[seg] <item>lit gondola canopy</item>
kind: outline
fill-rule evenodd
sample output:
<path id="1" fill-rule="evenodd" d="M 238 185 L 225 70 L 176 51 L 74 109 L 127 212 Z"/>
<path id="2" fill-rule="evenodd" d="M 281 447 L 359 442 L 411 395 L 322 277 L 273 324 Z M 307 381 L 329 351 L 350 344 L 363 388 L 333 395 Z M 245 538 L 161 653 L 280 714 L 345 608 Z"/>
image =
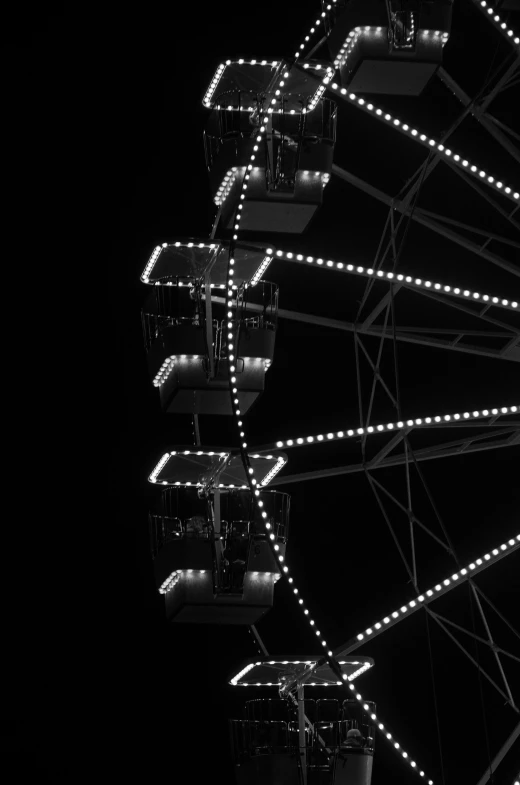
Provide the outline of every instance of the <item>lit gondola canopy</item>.
<path id="1" fill-rule="evenodd" d="M 215 487 L 224 488 L 249 488 L 241 456 L 227 448 L 197 448 L 191 447 L 179 447 L 164 454 L 154 468 L 149 477 L 149 482 L 165 485 L 204 487 L 214 484 L 214 477 L 219 477 Z M 265 487 L 287 462 L 287 457 L 283 452 L 276 451 L 271 453 L 263 454 L 254 453 L 250 455 L 250 465 L 257 478 L 258 486 Z"/>
<path id="2" fill-rule="evenodd" d="M 223 240 L 188 238 L 177 238 L 168 243 L 164 243 L 154 249 L 141 275 L 141 279 L 145 284 L 168 285 L 175 279 L 180 279 L 187 284 L 192 281 L 209 278 L 210 286 L 225 289 L 230 245 L 228 241 Z M 234 282 L 236 286 L 256 283 L 267 269 L 275 251 L 273 247 L 265 244 L 239 241 L 235 243 L 233 251 L 234 265 Z"/>
<path id="3" fill-rule="evenodd" d="M 290 674 L 291 678 L 298 678 L 311 666 L 316 664 L 320 659 L 320 655 L 278 655 L 248 660 L 241 667 L 232 677 L 229 683 L 234 686 L 247 686 L 251 687 L 268 686 L 282 686 L 287 675 Z M 375 661 L 369 657 L 354 656 L 341 658 L 338 660 L 342 673 L 346 675 L 348 681 L 353 681 L 363 673 L 373 667 Z M 327 662 L 315 668 L 308 680 L 304 682 L 305 687 L 316 687 L 333 685 L 340 686 L 343 682 L 339 680 Z"/>

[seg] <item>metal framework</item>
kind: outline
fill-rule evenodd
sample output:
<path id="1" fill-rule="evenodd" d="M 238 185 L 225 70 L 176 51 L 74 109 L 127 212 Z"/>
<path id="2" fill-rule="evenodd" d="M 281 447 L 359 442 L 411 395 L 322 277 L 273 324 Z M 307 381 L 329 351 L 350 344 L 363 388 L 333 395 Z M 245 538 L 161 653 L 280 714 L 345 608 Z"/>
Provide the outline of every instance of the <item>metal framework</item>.
<path id="1" fill-rule="evenodd" d="M 518 71 L 519 61 L 517 56 L 512 63 L 501 63 L 475 98 L 471 99 L 444 69 L 439 70 L 438 77 L 463 105 L 463 111 L 435 149 L 409 180 L 405 189 L 392 197 L 336 165 L 332 167 L 335 175 L 387 205 L 389 211 L 372 269 L 378 272 L 390 258 L 392 272 L 396 270 L 409 222 L 413 220 L 516 277 L 520 277 L 520 267 L 488 248 L 491 242 L 518 249 L 518 242 L 498 234 L 493 234 L 418 206 L 417 198 L 425 181 L 442 160 L 514 229 L 518 231 L 518 204 L 506 208 L 460 167 L 442 155 L 446 141 L 468 116 L 474 117 L 516 162 L 520 162 L 520 152 L 510 138 L 516 134 L 489 114 L 488 108 L 493 99 L 510 85 Z M 366 454 L 366 431 L 360 440 L 362 459 L 358 464 L 279 477 L 274 481 L 276 485 L 363 471 L 391 532 L 412 584 L 420 592 L 415 552 L 415 537 L 418 529 L 427 533 L 432 541 L 450 554 L 460 570 L 460 564 L 426 485 L 419 461 L 520 444 L 520 422 L 498 423 L 494 417 L 486 425 L 486 431 L 414 451 L 410 443 L 411 426 L 391 435 L 386 444 L 369 460 Z M 430 290 L 420 293 L 431 299 L 481 320 L 487 328 L 451 331 L 447 328 L 420 329 L 395 324 L 395 297 L 406 285 L 394 282 L 368 314 L 363 312 L 376 281 L 372 280 L 367 283 L 355 322 L 351 323 L 291 312 L 280 312 L 280 317 L 353 333 L 356 357 L 360 419 L 361 426 L 367 426 L 373 419 L 376 387 L 380 386 L 401 418 L 396 342 L 408 342 L 500 359 L 520 361 L 520 332 L 517 328 L 490 317 L 487 305 L 477 311 Z M 468 584 L 486 632 L 486 639 L 433 611 L 429 606 L 430 596 L 419 595 L 423 602 L 412 603 L 407 612 L 388 617 L 367 630 L 373 638 L 412 613 L 423 608 L 496 690 L 515 713 L 520 713 L 500 659 L 505 656 L 520 662 L 520 658 L 496 644 L 481 599 L 488 600 L 472 579 L 476 573 L 465 571 L 465 576 L 455 574 L 457 581 L 446 579 L 439 592 L 432 594 L 432 600 L 464 582 Z M 438 537 L 418 518 L 413 509 L 411 467 L 415 467 L 415 477 L 427 492 L 430 503 L 444 536 Z M 408 504 L 403 504 L 372 475 L 372 469 L 405 465 Z M 493 653 L 502 685 L 485 671 L 449 628 L 462 633 L 490 649 Z M 385 506 L 390 500 L 408 519 L 411 562 L 406 558 Z M 394 349 L 394 384 L 382 378 L 380 366 L 384 346 Z M 520 733 L 518 726 L 503 746 L 477 785 L 484 785 Z M 361 355 L 367 361 L 372 379 L 370 397 L 364 407 L 361 392 Z M 335 657 L 352 652 L 366 641 L 366 632 L 334 651 Z M 376 352 L 371 354 L 364 340 L 365 334 L 379 339 Z M 372 107 L 350 95 L 347 100 L 365 111 L 372 111 Z M 490 337 L 498 342 L 497 348 L 489 348 Z M 345 95 L 346 91 L 334 86 L 337 95 Z M 383 325 L 374 323 L 381 314 L 384 318 Z M 394 451 L 399 444 L 404 448 L 397 456 Z M 467 235 L 483 237 L 479 243 Z M 479 569 L 486 569 L 488 562 L 482 561 Z M 519 549 L 518 542 L 506 553 Z M 497 551 L 500 559 L 506 554 L 502 551 Z M 306 261 L 292 257 L 291 261 Z"/>

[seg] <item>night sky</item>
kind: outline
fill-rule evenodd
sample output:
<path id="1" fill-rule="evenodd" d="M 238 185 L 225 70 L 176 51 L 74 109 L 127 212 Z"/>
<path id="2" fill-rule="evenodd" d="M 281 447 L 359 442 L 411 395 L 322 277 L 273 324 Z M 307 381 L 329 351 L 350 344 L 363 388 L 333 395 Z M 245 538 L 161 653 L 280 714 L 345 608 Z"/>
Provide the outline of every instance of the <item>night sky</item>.
<path id="1" fill-rule="evenodd" d="M 215 216 L 201 141 L 207 114 L 200 101 L 218 64 L 228 57 L 289 58 L 319 12 L 317 0 L 247 3 L 227 0 L 219 4 L 154 3 L 40 12 L 12 29 L 10 74 L 16 97 L 15 132 L 34 188 L 19 198 L 35 210 L 34 233 L 46 264 L 53 264 L 55 249 L 65 252 L 59 275 L 30 295 L 40 307 L 48 348 L 39 366 L 43 406 L 36 407 L 32 386 L 29 405 L 46 446 L 36 476 L 45 478 L 44 532 L 39 516 L 28 542 L 33 579 L 18 589 L 6 721 L 9 782 L 75 783 L 89 773 L 90 781 L 175 782 L 205 782 L 211 776 L 232 783 L 227 719 L 240 716 L 246 691 L 229 687 L 228 679 L 257 649 L 248 629 L 166 625 L 148 550 L 147 515 L 158 495 L 146 478 L 164 449 L 194 442 L 189 415 L 164 415 L 148 377 L 139 313 L 147 291 L 138 278 L 155 244 L 185 237 L 207 238 Z M 443 783 L 428 640 L 429 631 L 446 785 L 477 783 L 489 760 L 519 719 L 438 627 L 418 613 L 359 650 L 375 659 L 375 667 L 357 683 L 396 737 L 437 785 Z M 325 637 L 334 648 L 414 596 L 399 554 L 363 473 L 278 487 L 291 494 L 291 531 L 286 561 Z M 353 335 L 280 319 L 274 359 L 264 393 L 244 420 L 250 445 L 359 425 Z M 519 532 L 519 446 L 421 463 L 424 478 L 463 565 Z M 519 403 L 520 374 L 516 363 L 399 342 L 397 355 L 402 412 L 405 418 Z M 388 212 L 384 204 L 332 177 L 321 209 L 303 236 L 266 237 L 275 247 L 371 266 Z M 428 152 L 350 105 L 340 103 L 335 163 L 395 196 Z M 411 224 L 399 258 L 398 271 L 520 300 L 519 279 L 417 224 Z M 363 287 L 359 279 L 274 261 L 265 278 L 280 285 L 280 308 L 353 322 Z M 452 38 L 445 49 L 445 68 L 472 96 L 512 50 L 467 0 L 455 4 Z M 419 206 L 518 240 L 518 231 L 441 163 L 421 190 Z M 258 625 L 269 653 L 318 651 L 314 638 L 282 580 L 275 589 L 275 607 Z M 449 128 L 461 110 L 457 101 L 435 79 L 420 98 L 374 97 L 374 102 L 437 137 Z M 452 139 L 452 146 L 511 184 L 520 184 L 520 167 L 473 120 L 465 120 Z M 512 623 L 519 627 L 518 552 L 478 576 L 475 581 Z M 360 461 L 360 442 L 288 450 L 287 474 Z M 407 291 L 396 296 L 396 325 L 450 327 L 463 317 Z M 422 533 L 416 534 L 420 586 L 425 588 L 455 571 L 453 560 Z M 419 779 L 381 737 L 377 739 L 373 785 L 411 785 Z M 436 603 L 432 609 L 483 636 L 466 584 Z M 237 444 L 227 418 L 200 417 L 202 445 Z M 415 513 L 439 535 L 440 526 L 413 472 L 412 494 Z M 373 475 L 403 502 L 406 498 L 405 468 L 379 469 Z M 519 656 L 518 638 L 490 611 L 490 624 L 497 643 Z M 495 785 L 509 785 L 520 767 L 519 742 L 496 774 Z M 515 87 L 490 104 L 495 117 L 512 126 Z M 498 683 L 501 679 L 491 653 L 468 638 L 471 653 Z M 373 423 L 398 419 L 380 388 L 374 404 Z M 520 702 L 519 661 L 503 658 L 512 692 Z M 408 549 L 406 518 L 387 506 L 403 548 Z M 395 390 L 390 342 L 383 352 L 381 371 Z M 518 265 L 518 248 L 496 244 L 489 247 Z M 364 370 L 363 390 L 365 407 L 370 377 Z M 366 338 L 367 350 L 377 352 L 377 339 Z M 519 328 L 518 316 L 498 315 Z"/>

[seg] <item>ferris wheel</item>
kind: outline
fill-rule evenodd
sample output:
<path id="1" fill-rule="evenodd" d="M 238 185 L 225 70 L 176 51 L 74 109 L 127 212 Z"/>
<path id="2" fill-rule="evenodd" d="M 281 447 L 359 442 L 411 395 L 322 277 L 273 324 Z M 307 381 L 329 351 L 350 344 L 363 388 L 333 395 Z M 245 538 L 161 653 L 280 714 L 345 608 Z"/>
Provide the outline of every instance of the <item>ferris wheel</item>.
<path id="1" fill-rule="evenodd" d="M 488 107 L 518 80 L 520 41 L 514 28 L 516 4 L 468 0 L 488 36 L 503 37 L 508 52 L 472 98 L 444 68 L 452 31 L 453 0 L 325 0 L 290 59 L 229 59 L 219 64 L 202 100 L 209 113 L 203 141 L 216 215 L 209 238 L 176 238 L 153 249 L 140 280 L 151 288 L 141 315 L 149 373 L 166 414 L 193 418 L 195 445 L 169 444 L 149 475 L 150 482 L 163 486 L 159 505 L 149 518 L 156 583 L 168 618 L 178 623 L 247 625 L 261 652 L 232 675 L 231 686 L 278 689 L 278 698 L 248 700 L 243 719 L 231 722 L 238 783 L 370 783 L 377 736 L 420 781 L 437 782 L 427 763 L 413 753 L 414 739 L 397 738 L 385 716 L 355 683 L 374 666 L 374 659 L 356 652 L 387 631 L 419 613 L 438 626 L 504 700 L 504 710 L 520 714 L 503 662 L 520 659 L 494 639 L 489 615 L 496 615 L 518 637 L 515 628 L 474 579 L 520 549 L 520 532 L 503 539 L 498 528 L 495 547 L 469 560 L 455 548 L 426 482 L 423 462 L 520 445 L 519 405 L 512 390 L 500 390 L 486 408 L 425 409 L 403 404 L 399 352 L 408 345 L 512 364 L 520 362 L 518 235 L 518 135 Z M 372 620 L 337 646 L 328 642 L 293 576 L 289 542 L 290 496 L 277 486 L 353 474 L 364 474 L 405 570 L 414 598 Z M 275 341 L 283 319 L 352 334 L 355 363 L 349 382 L 357 392 L 359 418 L 318 432 L 310 420 L 307 429 L 292 433 L 290 419 L 278 439 L 249 444 L 247 414 L 269 385 L 270 368 L 276 365 Z M 361 264 L 349 254 L 331 259 L 308 250 L 304 232 L 326 209 L 333 176 L 388 208 L 373 262 Z M 380 182 L 372 183 L 336 163 L 344 134 L 345 107 L 358 113 L 363 123 L 380 125 L 391 138 Z M 283 288 L 263 278 L 278 265 L 293 270 L 296 279 L 302 267 L 315 270 L 315 287 L 333 288 L 353 311 L 351 322 L 283 308 Z M 255 625 L 274 604 L 276 582 L 285 581 L 294 598 L 294 610 L 316 638 L 316 651 L 269 654 Z M 408 238 L 417 225 L 479 260 L 474 283 L 440 262 L 432 271 L 416 272 L 402 261 Z M 437 99 L 438 83 L 459 103 L 451 125 L 438 134 L 405 115 L 409 102 Z M 465 584 L 485 630 L 485 638 L 436 612 L 431 605 Z M 479 157 L 481 141 L 467 158 L 462 123 L 470 117 L 508 157 L 509 165 L 497 170 Z M 343 465 L 288 473 L 292 454 L 339 446 L 349 461 Z M 478 785 L 485 785 L 520 737 L 518 722 L 490 758 Z M 385 191 L 382 184 L 403 171 L 402 151 L 411 147 L 421 163 L 396 193 Z M 487 672 L 462 644 L 456 629 L 492 651 L 497 673 Z M 222 442 L 208 448 L 201 440 L 199 416 L 220 415 Z M 440 213 L 426 187 L 445 168 L 448 215 Z M 379 480 L 376 470 L 393 467 L 402 473 L 407 493 L 401 499 Z M 420 536 L 430 543 L 426 561 L 452 565 L 444 571 L 421 572 Z M 409 524 L 405 547 L 393 524 L 396 510 Z M 485 269 L 498 269 L 502 292 L 485 286 Z M 328 689 L 331 697 L 315 700 L 307 694 L 312 687 Z"/>

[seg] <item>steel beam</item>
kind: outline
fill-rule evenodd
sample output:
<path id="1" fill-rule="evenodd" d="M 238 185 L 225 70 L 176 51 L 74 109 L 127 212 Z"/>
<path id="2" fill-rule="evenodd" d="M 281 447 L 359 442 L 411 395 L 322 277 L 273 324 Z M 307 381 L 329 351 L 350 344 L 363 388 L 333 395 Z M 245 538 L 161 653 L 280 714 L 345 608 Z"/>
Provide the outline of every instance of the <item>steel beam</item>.
<path id="1" fill-rule="evenodd" d="M 419 461 L 463 455 L 505 447 L 520 445 L 520 429 L 510 429 L 509 435 L 507 430 L 484 435 L 480 434 L 467 440 L 460 440 L 414 451 L 415 458 Z M 357 473 L 372 468 L 385 468 L 398 466 L 404 464 L 406 459 L 404 455 L 388 457 L 371 467 L 370 462 L 330 468 L 290 475 L 276 477 L 270 482 L 269 487 L 351 474 Z M 491 438 L 498 435 L 501 439 L 491 443 L 473 444 L 476 440 Z M 508 437 L 505 441 L 504 436 Z"/>
<path id="2" fill-rule="evenodd" d="M 394 130 L 404 135 L 412 141 L 427 149 L 429 153 L 437 154 L 438 146 L 442 146 L 440 141 L 431 139 L 433 145 L 429 144 L 428 137 L 424 134 L 410 135 L 408 125 L 399 121 L 397 125 L 390 121 L 392 116 L 388 116 L 388 123 L 382 110 L 378 115 L 373 105 L 366 102 L 349 93 L 342 93 L 334 82 L 335 88 L 333 93 L 337 99 L 341 99 L 370 115 Z M 470 175 L 480 182 L 488 182 L 481 179 L 479 173 L 480 167 L 476 165 L 467 168 L 462 164 L 463 156 L 459 155 L 449 156 L 445 153 L 439 160 L 446 160 L 453 161 L 454 165 L 461 171 L 468 171 Z M 493 191 L 500 193 L 511 202 L 518 205 L 518 198 L 514 183 L 510 185 L 508 191 L 495 185 L 495 181 L 492 177 L 489 184 Z M 489 102 L 503 87 L 511 71 L 511 67 L 501 78 L 497 84 L 480 104 L 484 111 Z M 469 105 L 464 110 L 460 117 L 456 120 L 454 125 L 459 125 L 465 117 L 471 113 Z M 453 131 L 453 127 L 447 133 L 442 136 L 442 144 L 446 139 Z"/>
<path id="3" fill-rule="evenodd" d="M 407 332 L 409 327 L 403 332 L 396 330 L 397 340 L 418 345 L 450 350 L 463 353 L 499 359 L 503 359 L 520 363 L 520 347 L 516 345 L 517 339 L 513 337 L 514 343 L 507 345 L 508 349 L 506 354 L 503 349 L 492 349 L 463 343 L 459 340 L 462 335 L 459 330 L 453 330 L 452 334 L 457 335 L 456 342 L 437 338 L 427 337 Z M 354 323 L 282 309 L 278 309 L 279 318 L 300 322 L 351 333 L 356 332 L 375 337 L 383 337 L 388 340 L 393 340 L 393 334 L 389 328 L 385 333 L 382 328 L 373 325 L 365 329 L 357 328 Z M 262 312 L 262 306 L 253 304 L 247 304 L 246 309 L 252 312 Z M 225 299 L 212 295 L 212 300 L 219 303 L 225 303 Z M 507 334 L 503 338 L 510 338 Z M 473 314 L 476 318 L 479 314 Z"/>
<path id="4" fill-rule="evenodd" d="M 357 635 L 336 648 L 333 652 L 334 659 L 346 656 L 380 635 L 387 630 L 395 626 L 403 620 L 408 618 L 424 607 L 430 605 L 438 597 L 443 596 L 458 586 L 462 585 L 471 580 L 478 573 L 495 564 L 506 556 L 520 549 L 520 542 L 516 541 L 506 552 L 499 551 L 499 555 L 488 561 L 483 560 L 479 566 L 475 561 L 475 568 L 466 575 L 460 575 L 460 571 L 456 572 L 460 578 L 456 581 L 451 581 L 447 587 L 443 582 L 438 583 L 439 589 L 430 598 L 427 593 L 419 595 L 424 598 L 422 602 L 417 602 L 412 608 L 408 603 L 406 613 L 401 613 L 395 618 L 389 613 L 386 617 L 389 622 L 377 628 L 375 624 L 370 627 L 371 631 L 370 636 L 363 634 L 360 640 Z M 309 676 L 316 669 L 318 662 L 299 676 L 300 680 Z M 288 690 L 292 689 L 296 681 L 287 685 Z"/>
<path id="5" fill-rule="evenodd" d="M 490 765 L 479 780 L 477 785 L 486 785 L 490 778 L 518 738 L 520 737 L 520 722 L 509 736 L 499 751 L 494 758 Z"/>
<path id="6" fill-rule="evenodd" d="M 333 163 L 332 173 L 347 182 L 383 203 L 401 213 L 409 215 L 413 220 L 450 240 L 514 275 L 520 277 L 520 268 L 486 249 L 482 249 L 479 245 L 466 238 L 458 233 L 447 228 L 430 217 L 420 208 L 416 207 L 413 211 L 410 205 L 401 200 L 396 199 Z"/>
<path id="7" fill-rule="evenodd" d="M 445 625 L 435 613 L 429 609 L 426 609 L 427 611 L 441 628 L 470 661 L 489 682 L 505 700 L 517 714 L 520 714 L 519 709 L 512 703 L 507 695 L 482 667 L 479 663 L 464 647 L 453 634 L 449 631 Z"/>
<path id="8" fill-rule="evenodd" d="M 520 163 L 520 151 L 494 123 L 492 118 L 487 115 L 477 103 L 470 112 L 475 118 L 518 163 Z M 446 71 L 442 66 L 437 71 L 437 76 L 461 103 L 465 107 L 474 102 Z"/>
<path id="9" fill-rule="evenodd" d="M 477 641 L 485 645 L 494 651 L 509 657 L 520 663 L 520 658 L 512 654 L 506 650 L 487 640 L 473 633 L 444 616 L 436 614 L 439 619 L 472 638 Z"/>

